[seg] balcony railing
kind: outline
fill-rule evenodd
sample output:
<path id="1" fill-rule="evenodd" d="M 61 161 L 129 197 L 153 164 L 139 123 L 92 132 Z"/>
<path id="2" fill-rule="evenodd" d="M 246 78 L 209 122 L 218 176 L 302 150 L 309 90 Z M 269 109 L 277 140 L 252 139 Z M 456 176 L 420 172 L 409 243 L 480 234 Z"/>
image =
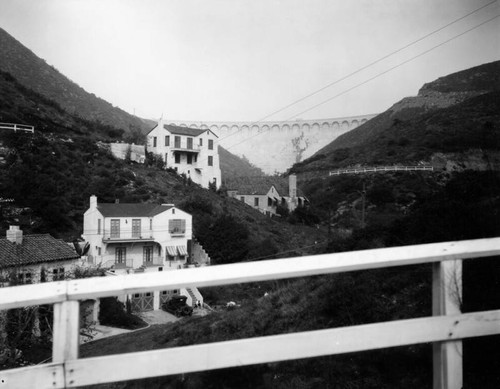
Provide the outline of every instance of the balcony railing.
<path id="1" fill-rule="evenodd" d="M 186 231 L 184 228 L 170 228 L 169 231 L 170 235 L 175 236 L 184 236 Z"/>
<path id="2" fill-rule="evenodd" d="M 112 265 L 115 269 L 119 269 L 132 268 L 133 266 L 133 259 L 131 258 L 127 258 L 125 259 L 120 261 L 116 261 L 116 259 L 113 265 Z"/>
<path id="3" fill-rule="evenodd" d="M 500 255 L 500 238 L 474 240 L 400 247 L 226 265 L 172 271 L 167 278 L 157 272 L 36 284 L 0 289 L 0 309 L 9 309 L 27 306 L 54 303 L 53 356 L 51 363 L 2 371 L 2 381 L 9 387 L 66 388 L 223 368 L 362 351 L 431 342 L 435 342 L 433 348 L 434 388 L 458 389 L 462 387 L 462 338 L 500 334 L 500 310 L 495 310 L 461 314 L 457 306 L 457 295 L 461 290 L 461 259 Z M 194 286 L 200 287 L 308 276 L 433 262 L 433 316 L 428 317 L 262 337 L 115 355 L 78 359 L 79 337 L 79 301 L 126 293 L 140 293 Z M 156 363 L 162 360 L 170 363 Z"/>
<path id="4" fill-rule="evenodd" d="M 172 148 L 171 146 L 171 151 L 178 152 L 187 152 L 194 153 L 198 153 L 202 150 L 198 147 L 194 147 L 192 148 L 177 146 L 173 146 Z"/>
<path id="5" fill-rule="evenodd" d="M 154 235 L 152 230 L 146 230 L 138 232 L 134 232 L 130 231 L 120 231 L 119 233 L 103 232 L 103 242 L 116 242 L 137 241 L 154 241 Z"/>

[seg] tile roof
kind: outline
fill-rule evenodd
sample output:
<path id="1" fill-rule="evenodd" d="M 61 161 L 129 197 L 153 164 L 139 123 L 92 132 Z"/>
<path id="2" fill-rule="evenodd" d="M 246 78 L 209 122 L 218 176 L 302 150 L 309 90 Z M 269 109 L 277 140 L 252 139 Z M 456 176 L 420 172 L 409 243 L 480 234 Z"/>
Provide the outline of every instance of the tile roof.
<path id="1" fill-rule="evenodd" d="M 209 130 L 205 129 L 193 129 L 195 128 L 182 127 L 170 125 L 164 124 L 166 125 L 163 125 L 164 129 L 168 130 L 170 133 L 178 135 L 183 135 L 196 137 Z"/>
<path id="2" fill-rule="evenodd" d="M 39 263 L 79 259 L 80 257 L 71 246 L 61 240 L 56 239 L 48 234 L 35 234 L 33 235 L 24 235 L 20 245 L 14 243 L 5 238 L 0 238 L 0 268 L 5 268 L 17 266 L 33 265 Z"/>
<path id="3" fill-rule="evenodd" d="M 273 185 L 281 197 L 289 197 L 289 182 L 288 178 L 278 177 L 268 177 L 264 176 L 258 177 L 240 177 L 227 180 L 226 184 L 227 190 L 237 190 L 238 195 L 266 195 Z M 297 187 L 297 197 L 305 197 L 302 191 Z"/>
<path id="4" fill-rule="evenodd" d="M 170 205 L 147 204 L 135 203 L 98 203 L 97 208 L 103 216 L 108 217 L 151 217 L 159 214 L 174 207 Z"/>

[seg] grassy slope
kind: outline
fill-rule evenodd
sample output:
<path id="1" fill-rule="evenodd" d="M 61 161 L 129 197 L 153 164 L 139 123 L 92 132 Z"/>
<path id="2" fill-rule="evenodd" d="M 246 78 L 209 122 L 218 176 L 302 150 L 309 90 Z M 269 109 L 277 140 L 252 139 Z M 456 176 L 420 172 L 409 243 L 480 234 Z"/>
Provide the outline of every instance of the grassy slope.
<path id="1" fill-rule="evenodd" d="M 498 150 L 500 146 L 500 61 L 453 74 L 424 85 L 417 97 L 407 98 L 396 104 L 388 110 L 361 126 L 341 136 L 307 160 L 294 166 L 291 172 L 318 172 L 357 164 L 366 165 L 389 164 L 399 163 L 404 164 L 413 164 L 423 160 L 429 161 L 431 155 L 437 152 L 450 153 L 469 149 Z"/>
<path id="2" fill-rule="evenodd" d="M 126 131 L 132 126 L 138 127 L 145 131 L 151 128 L 151 123 L 137 117 L 133 116 L 86 91 L 63 75 L 52 66 L 48 65 L 44 60 L 38 57 L 0 27 L 0 55 L 2 59 L 0 63 L 0 70 L 11 73 L 24 86 L 56 102 L 67 111 L 77 115 L 86 120 L 101 122 L 107 125 Z"/>

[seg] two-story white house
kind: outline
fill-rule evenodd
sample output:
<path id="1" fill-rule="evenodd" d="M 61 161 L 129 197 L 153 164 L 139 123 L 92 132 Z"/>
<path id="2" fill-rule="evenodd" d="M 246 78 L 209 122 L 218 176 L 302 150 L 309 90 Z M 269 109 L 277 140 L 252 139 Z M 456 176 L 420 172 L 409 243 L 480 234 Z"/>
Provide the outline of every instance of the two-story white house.
<path id="1" fill-rule="evenodd" d="M 194 182 L 208 189 L 210 183 L 215 184 L 215 188 L 219 188 L 221 184 L 221 172 L 219 163 L 218 142 L 218 136 L 209 129 L 197 129 L 170 125 L 161 119 L 158 123 L 147 135 L 147 151 L 161 155 L 165 163 L 165 166 L 175 169 L 179 174 L 184 174 Z"/>
<path id="2" fill-rule="evenodd" d="M 90 196 L 90 208 L 84 213 L 84 228 L 82 237 L 89 245 L 88 259 L 91 264 L 110 269 L 109 273 L 120 274 L 166 271 L 178 269 L 189 266 L 193 263 L 192 216 L 170 204 L 110 203 L 97 203 L 97 196 Z M 197 301 L 204 302 L 196 287 L 184 290 L 154 292 L 129 296 L 132 302 L 132 306 L 136 311 L 155 309 L 159 309 L 162 303 L 169 299 L 172 293 L 180 293 L 188 296 L 188 302 L 194 305 Z"/>

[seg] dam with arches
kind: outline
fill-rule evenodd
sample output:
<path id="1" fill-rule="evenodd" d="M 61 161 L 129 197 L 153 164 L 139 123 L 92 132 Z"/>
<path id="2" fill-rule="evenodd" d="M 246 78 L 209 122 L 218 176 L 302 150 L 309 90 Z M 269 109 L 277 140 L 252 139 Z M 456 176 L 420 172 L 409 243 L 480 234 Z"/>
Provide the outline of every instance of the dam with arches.
<path id="1" fill-rule="evenodd" d="M 268 174 L 281 173 L 285 171 L 295 163 L 299 162 L 311 156 L 322 148 L 330 143 L 339 136 L 365 123 L 378 114 L 368 114 L 355 116 L 318 119 L 300 119 L 284 121 L 231 122 L 221 121 L 204 121 L 172 120 L 167 122 L 172 125 L 201 129 L 209 129 L 219 137 L 219 144 L 232 153 L 245 158 Z"/>

